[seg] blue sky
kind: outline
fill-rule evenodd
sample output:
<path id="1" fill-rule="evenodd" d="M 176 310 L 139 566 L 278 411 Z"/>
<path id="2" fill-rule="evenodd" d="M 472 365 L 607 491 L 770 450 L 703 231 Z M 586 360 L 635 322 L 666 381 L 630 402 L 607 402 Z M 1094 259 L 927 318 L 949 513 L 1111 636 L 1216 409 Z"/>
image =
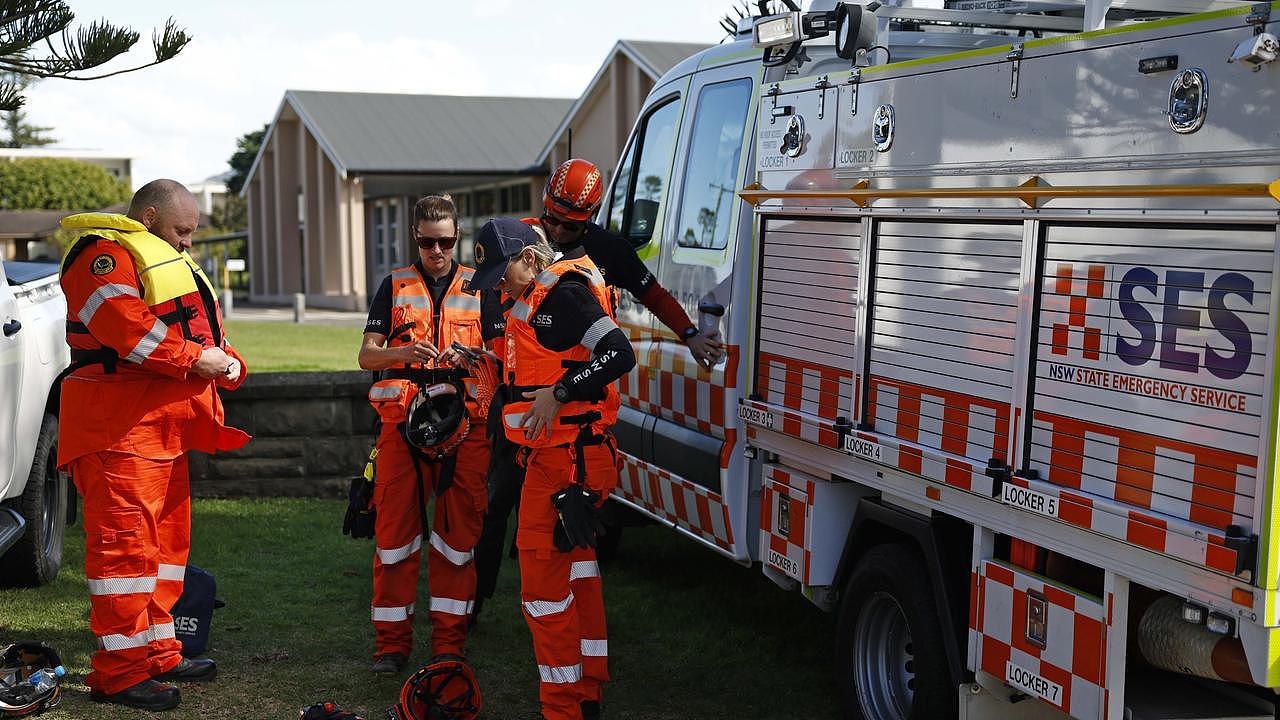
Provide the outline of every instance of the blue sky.
<path id="1" fill-rule="evenodd" d="M 567 97 L 579 95 L 618 38 L 715 44 L 724 36 L 716 21 L 738 0 L 651 0 L 647 2 L 564 0 L 457 2 L 369 0 L 365 2 L 241 0 L 146 2 L 131 0 L 68 0 L 80 22 L 105 17 L 140 31 L 144 37 L 126 59 L 133 64 L 150 60 L 150 31 L 171 15 L 196 38 L 176 59 L 152 68 L 95 82 L 43 81 L 28 91 L 28 122 L 53 127 L 60 146 L 96 149 L 135 157 L 134 185 L 162 176 L 189 183 L 224 171 L 238 136 L 269 122 L 286 89 Z M 120 59 L 108 67 L 126 66 Z"/>

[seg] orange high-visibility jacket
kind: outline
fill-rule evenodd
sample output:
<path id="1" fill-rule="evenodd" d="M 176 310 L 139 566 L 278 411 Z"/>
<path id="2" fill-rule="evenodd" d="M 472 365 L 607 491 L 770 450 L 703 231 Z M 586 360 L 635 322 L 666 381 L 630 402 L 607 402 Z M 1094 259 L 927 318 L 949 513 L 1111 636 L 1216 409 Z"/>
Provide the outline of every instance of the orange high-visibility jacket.
<path id="1" fill-rule="evenodd" d="M 439 326 L 435 322 L 433 301 L 422 277 L 414 265 L 398 268 L 391 273 L 392 300 L 391 305 L 391 326 L 388 334 L 387 347 L 399 347 L 426 341 L 443 353 L 455 340 L 468 347 L 480 347 L 483 343 L 481 332 L 481 305 L 479 293 L 468 289 L 468 284 L 474 273 L 473 269 L 459 264 L 453 280 L 443 296 Z M 417 383 L 406 378 L 383 379 L 372 385 L 369 392 L 370 403 L 378 412 L 384 423 L 393 424 L 403 422 L 410 403 L 418 389 Z M 474 381 L 465 377 L 464 384 L 468 387 L 467 406 L 473 416 L 477 415 Z M 404 366 L 411 370 L 428 368 L 424 363 L 415 363 Z"/>
<path id="2" fill-rule="evenodd" d="M 159 459 L 175 458 L 191 448 L 209 452 L 239 448 L 251 438 L 243 432 L 223 425 L 223 408 L 213 382 L 188 373 L 205 347 L 218 346 L 242 363 L 238 385 L 245 377 L 244 362 L 226 342 L 220 310 L 211 284 L 190 257 L 149 232 L 140 223 L 119 214 L 86 213 L 64 218 L 62 228 L 80 232 L 63 259 L 60 281 L 68 302 L 67 336 L 77 368 L 63 381 L 61 397 L 62 418 L 58 463 L 61 468 L 84 454 L 110 450 Z"/>
<path id="3" fill-rule="evenodd" d="M 586 277 L 591 293 L 612 318 L 609 302 L 612 295 L 595 263 L 585 257 L 556 261 L 536 276 L 524 296 L 517 301 L 508 314 L 505 336 L 506 347 L 506 382 L 512 389 L 512 398 L 503 409 L 504 431 L 513 443 L 533 447 L 564 445 L 574 441 L 584 425 L 599 433 L 616 422 L 620 398 L 613 384 L 607 386 L 604 397 L 591 401 L 572 401 L 562 405 L 549 433 L 532 440 L 527 438 L 521 423 L 532 402 L 523 398 L 523 392 L 553 385 L 563 377 L 567 369 L 590 362 L 592 352 L 579 344 L 564 352 L 551 351 L 539 343 L 530 321 L 552 289 L 567 272 Z"/>

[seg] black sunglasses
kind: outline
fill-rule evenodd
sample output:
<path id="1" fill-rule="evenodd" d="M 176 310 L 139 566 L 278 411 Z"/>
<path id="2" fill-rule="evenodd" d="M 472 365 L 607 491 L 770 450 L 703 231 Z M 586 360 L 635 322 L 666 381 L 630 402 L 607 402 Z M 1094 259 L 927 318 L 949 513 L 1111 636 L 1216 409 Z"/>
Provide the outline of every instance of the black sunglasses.
<path id="1" fill-rule="evenodd" d="M 552 216 L 548 213 L 544 212 L 541 217 L 541 223 L 561 227 L 570 232 L 577 232 L 583 229 L 583 223 L 564 220 L 559 219 Z"/>
<path id="2" fill-rule="evenodd" d="M 429 249 L 438 245 L 442 251 L 446 252 L 452 249 L 455 245 L 458 237 L 416 237 L 417 246 L 421 249 Z"/>

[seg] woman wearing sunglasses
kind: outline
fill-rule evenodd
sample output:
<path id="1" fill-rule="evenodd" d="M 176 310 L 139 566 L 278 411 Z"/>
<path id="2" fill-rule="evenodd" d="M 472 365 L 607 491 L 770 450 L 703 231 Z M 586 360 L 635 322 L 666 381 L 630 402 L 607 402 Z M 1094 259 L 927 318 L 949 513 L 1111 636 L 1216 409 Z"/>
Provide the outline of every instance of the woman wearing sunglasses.
<path id="1" fill-rule="evenodd" d="M 482 345 L 481 313 L 501 313 L 496 293 L 472 291 L 468 285 L 474 270 L 456 263 L 453 257 L 457 234 L 457 212 L 449 196 L 425 196 L 414 206 L 413 233 L 419 257 L 412 265 L 394 270 L 382 283 L 372 301 L 358 361 L 362 369 L 384 371 L 370 391 L 370 399 L 381 419 L 373 501 L 376 510 L 372 616 L 375 633 L 374 673 L 399 674 L 412 652 L 412 629 L 422 548 L 426 544 L 432 629 L 431 656 L 462 655 L 476 586 L 473 550 L 480 533 L 487 497 L 486 478 L 490 450 L 472 388 L 468 387 L 465 403 L 471 429 L 451 456 L 429 461 L 412 447 L 399 431 L 417 389 L 454 379 L 452 342 L 475 348 Z M 426 506 L 433 495 L 436 499 L 429 540 L 424 538 Z"/>

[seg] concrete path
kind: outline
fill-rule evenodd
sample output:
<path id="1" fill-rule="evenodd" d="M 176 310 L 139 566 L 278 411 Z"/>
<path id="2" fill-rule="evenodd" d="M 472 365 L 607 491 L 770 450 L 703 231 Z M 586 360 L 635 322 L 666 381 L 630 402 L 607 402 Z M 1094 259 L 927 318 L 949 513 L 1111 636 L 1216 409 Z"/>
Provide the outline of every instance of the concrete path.
<path id="1" fill-rule="evenodd" d="M 292 307 L 247 305 L 243 303 L 235 303 L 227 319 L 234 320 L 284 322 L 294 322 L 294 312 Z M 312 308 L 305 309 L 304 323 L 312 324 L 337 325 L 364 328 L 368 313 Z"/>

